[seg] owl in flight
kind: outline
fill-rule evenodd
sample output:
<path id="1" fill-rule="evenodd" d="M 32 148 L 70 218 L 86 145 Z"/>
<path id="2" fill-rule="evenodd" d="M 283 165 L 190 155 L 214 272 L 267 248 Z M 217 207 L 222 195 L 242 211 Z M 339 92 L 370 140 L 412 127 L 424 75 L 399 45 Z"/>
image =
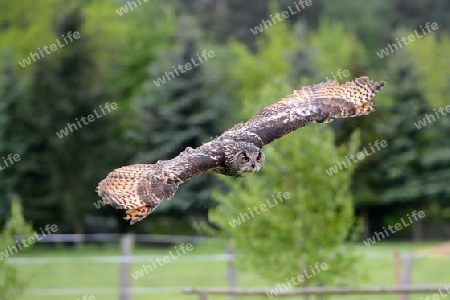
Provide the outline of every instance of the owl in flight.
<path id="1" fill-rule="evenodd" d="M 214 172 L 235 177 L 240 177 L 246 172 L 257 172 L 264 166 L 265 158 L 261 148 L 279 138 L 312 122 L 319 123 L 331 122 L 335 118 L 342 118 L 366 115 L 375 110 L 371 101 L 374 96 L 383 88 L 385 81 L 373 82 L 367 77 L 361 77 L 341 85 L 334 81 L 330 81 L 305 87 L 266 107 L 250 120 L 236 125 L 215 139 L 195 149 L 188 147 L 176 157 L 170 160 L 160 160 L 153 164 L 138 164 L 122 167 L 111 172 L 98 184 L 97 192 L 104 202 L 117 209 L 126 209 L 126 215 L 123 219 L 130 220 L 130 225 L 140 221 L 150 214 L 161 202 L 165 198 L 169 199 L 173 197 L 180 184 L 194 177 L 206 172 Z"/>

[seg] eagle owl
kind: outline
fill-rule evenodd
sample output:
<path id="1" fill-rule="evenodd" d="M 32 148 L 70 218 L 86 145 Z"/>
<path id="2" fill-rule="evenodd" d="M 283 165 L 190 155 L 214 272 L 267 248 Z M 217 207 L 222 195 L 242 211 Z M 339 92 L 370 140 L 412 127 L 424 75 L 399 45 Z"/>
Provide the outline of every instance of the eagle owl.
<path id="1" fill-rule="evenodd" d="M 241 177 L 244 173 L 257 172 L 264 166 L 265 157 L 261 149 L 271 142 L 291 132 L 312 122 L 319 123 L 331 122 L 335 118 L 342 118 L 366 115 L 374 111 L 372 99 L 385 85 L 385 81 L 373 82 L 367 77 L 361 77 L 341 85 L 334 81 L 330 81 L 305 87 L 266 107 L 251 119 L 247 121 L 236 125 L 215 139 L 195 149 L 188 147 L 176 157 L 170 160 L 158 161 L 154 164 L 139 164 L 121 167 L 111 172 L 98 184 L 97 192 L 104 202 L 117 209 L 127 210 L 124 219 L 129 220 L 132 225 L 149 215 L 159 204 L 164 199 L 170 199 L 175 193 L 180 184 L 194 177 L 206 172 L 215 172 L 234 177 Z"/>
<path id="2" fill-rule="evenodd" d="M 218 168 L 216 172 L 229 176 L 240 177 L 247 172 L 258 172 L 263 166 L 265 161 L 265 157 L 263 153 L 259 147 L 251 143 L 230 140 L 228 145 L 230 146 L 225 149 L 225 157 L 224 168 Z"/>

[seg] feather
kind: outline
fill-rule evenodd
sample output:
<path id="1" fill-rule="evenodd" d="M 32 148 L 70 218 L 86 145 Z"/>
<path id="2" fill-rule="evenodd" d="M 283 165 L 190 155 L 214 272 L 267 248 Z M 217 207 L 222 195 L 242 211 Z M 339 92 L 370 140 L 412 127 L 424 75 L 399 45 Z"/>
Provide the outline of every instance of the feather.
<path id="1" fill-rule="evenodd" d="M 312 122 L 319 123 L 327 123 L 336 118 L 345 118 L 366 115 L 374 111 L 372 99 L 385 85 L 384 81 L 374 82 L 367 77 L 361 77 L 341 85 L 334 81 L 330 81 L 305 87 L 266 107 L 251 119 L 244 123 L 239 123 L 215 139 L 195 149 L 188 147 L 176 157 L 170 160 L 161 160 L 154 164 L 139 164 L 122 167 L 111 172 L 98 184 L 97 193 L 105 202 L 117 209 L 126 209 L 125 219 L 133 224 L 147 217 L 163 200 L 172 198 L 180 184 L 194 177 L 207 172 L 215 172 L 230 176 L 242 177 L 242 170 L 249 172 L 248 168 L 240 170 L 234 162 L 238 153 L 245 152 L 261 153 L 260 149 L 275 140 Z"/>

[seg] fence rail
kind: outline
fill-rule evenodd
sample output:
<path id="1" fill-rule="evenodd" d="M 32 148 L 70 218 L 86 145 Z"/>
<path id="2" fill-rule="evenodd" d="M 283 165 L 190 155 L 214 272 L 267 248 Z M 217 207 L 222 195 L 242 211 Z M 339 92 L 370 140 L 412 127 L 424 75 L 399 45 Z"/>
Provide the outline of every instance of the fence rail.
<path id="1" fill-rule="evenodd" d="M 54 234 L 48 235 L 37 241 L 39 243 L 47 243 L 70 242 L 78 243 L 85 242 L 115 242 L 119 241 L 123 238 L 124 234 L 111 234 L 102 233 L 98 234 Z M 165 235 L 143 234 L 133 234 L 135 242 L 154 243 L 193 243 L 193 244 L 206 242 L 207 240 L 212 239 L 202 236 L 194 236 L 172 235 Z"/>
<path id="2" fill-rule="evenodd" d="M 328 287 L 308 288 L 293 289 L 278 293 L 276 297 L 284 297 L 296 295 L 358 295 L 393 294 L 433 293 L 441 293 L 443 291 L 447 291 L 448 286 L 442 285 L 433 285 L 429 286 L 397 286 L 375 287 L 353 288 L 332 288 Z M 199 296 L 198 300 L 207 300 L 208 295 L 219 295 L 242 296 L 255 296 L 262 295 L 266 296 L 271 292 L 275 296 L 272 290 L 264 289 L 234 289 L 212 288 L 196 288 L 188 287 L 181 290 L 185 294 L 195 294 Z"/>
<path id="3" fill-rule="evenodd" d="M 236 289 L 236 272 L 234 266 L 236 255 L 228 245 L 224 254 L 191 254 L 185 257 L 180 257 L 176 262 L 191 261 L 220 261 L 227 262 L 227 283 L 228 289 L 212 288 L 184 288 L 180 287 L 164 288 L 131 288 L 126 274 L 130 275 L 130 263 L 150 262 L 159 256 L 152 255 L 133 255 L 132 250 L 135 242 L 152 243 L 203 243 L 209 238 L 198 236 L 183 236 L 138 234 L 134 235 L 106 234 L 52 234 L 37 242 L 42 243 L 69 242 L 107 242 L 118 241 L 121 245 L 121 255 L 113 256 L 60 257 L 11 257 L 7 258 L 8 263 L 15 264 L 82 263 L 93 263 L 104 264 L 113 263 L 118 264 L 122 270 L 118 289 L 39 289 L 29 290 L 27 294 L 38 295 L 71 295 L 83 293 L 109 294 L 111 295 L 119 293 L 121 300 L 128 300 L 132 294 L 157 294 L 179 292 L 198 295 L 200 300 L 206 300 L 209 295 L 227 295 L 231 296 L 244 295 L 267 295 L 268 289 Z M 390 294 L 400 294 L 402 300 L 406 300 L 408 294 L 447 291 L 445 286 L 436 285 L 430 286 L 418 286 L 410 285 L 412 258 L 430 257 L 442 259 L 450 259 L 450 253 L 435 253 L 403 251 L 399 252 L 371 251 L 365 255 L 370 258 L 392 257 L 396 272 L 397 286 L 389 287 L 343 288 L 311 288 L 295 289 L 279 293 L 279 296 L 306 295 L 325 295 Z"/>

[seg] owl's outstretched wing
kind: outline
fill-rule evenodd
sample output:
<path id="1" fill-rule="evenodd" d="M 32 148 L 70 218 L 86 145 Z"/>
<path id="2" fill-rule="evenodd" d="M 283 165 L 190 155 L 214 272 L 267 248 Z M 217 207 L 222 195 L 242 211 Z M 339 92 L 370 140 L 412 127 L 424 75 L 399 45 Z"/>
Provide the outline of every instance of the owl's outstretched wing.
<path id="1" fill-rule="evenodd" d="M 224 152 L 218 147 L 213 147 L 210 143 L 196 149 L 188 148 L 173 159 L 164 161 L 159 161 L 155 164 L 139 164 L 122 167 L 111 172 L 97 185 L 97 192 L 104 202 L 117 209 L 126 209 L 126 214 L 125 219 L 130 221 L 131 225 L 143 219 L 155 209 L 160 204 L 163 199 L 170 199 L 175 193 L 180 184 L 198 175 L 221 167 L 224 163 Z"/>
<path id="2" fill-rule="evenodd" d="M 231 131 L 239 131 L 248 136 L 257 136 L 260 147 L 264 146 L 281 137 L 291 132 L 312 122 L 319 123 L 331 122 L 335 118 L 342 118 L 359 116 L 368 114 L 375 110 L 371 101 L 374 96 L 382 89 L 385 83 L 384 81 L 374 82 L 367 77 L 361 77 L 341 85 L 334 81 L 329 81 L 314 85 L 304 87 L 300 90 L 295 90 L 293 94 L 289 95 L 277 102 L 266 107 L 259 113 L 247 122 L 236 125 Z"/>
<path id="3" fill-rule="evenodd" d="M 312 122 L 320 123 L 329 122 L 333 119 L 358 116 L 368 114 L 374 110 L 371 100 L 384 86 L 384 81 L 374 82 L 367 77 L 361 77 L 341 85 L 333 81 L 305 87 L 273 104 L 266 107 L 254 117 L 247 122 L 238 124 L 214 140 L 194 149 L 188 148 L 173 159 L 164 161 L 159 161 L 155 164 L 142 164 L 127 166 L 114 170 L 98 184 L 97 191 L 102 200 L 117 209 L 126 209 L 126 218 L 132 224 L 143 219 L 154 210 L 164 198 L 170 199 L 175 193 L 179 184 L 205 172 L 219 169 L 225 166 L 225 150 L 230 143 L 241 141 L 254 144 L 260 148 L 269 143 L 291 132 Z"/>

